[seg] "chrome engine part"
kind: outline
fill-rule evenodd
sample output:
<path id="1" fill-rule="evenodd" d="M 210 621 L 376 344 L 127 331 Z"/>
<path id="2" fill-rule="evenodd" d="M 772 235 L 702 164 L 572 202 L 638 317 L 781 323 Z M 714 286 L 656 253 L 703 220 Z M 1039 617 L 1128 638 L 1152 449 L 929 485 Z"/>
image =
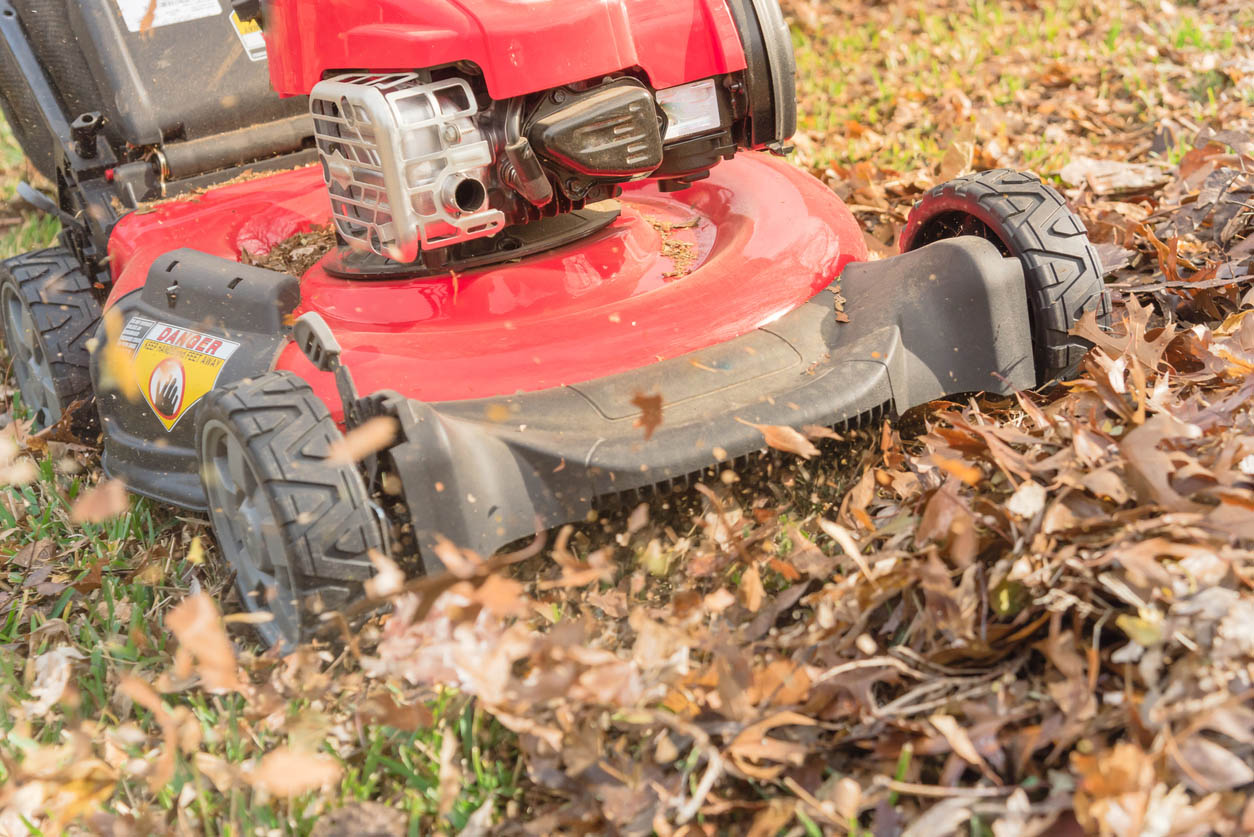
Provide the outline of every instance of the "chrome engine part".
<path id="1" fill-rule="evenodd" d="M 338 266 L 346 275 L 421 263 L 421 270 L 442 271 L 458 265 L 510 258 L 511 252 L 569 240 L 569 224 L 553 221 L 619 195 L 621 183 L 652 177 L 665 192 L 685 188 L 708 176 L 710 168 L 744 148 L 782 152 L 795 129 L 795 69 L 789 32 L 776 0 L 727 0 L 745 51 L 745 70 L 656 90 L 640 71 L 631 69 L 507 99 L 493 100 L 480 68 L 467 61 L 404 72 L 345 71 L 318 82 L 309 95 L 316 142 L 339 236 L 356 256 L 342 255 Z"/>
<path id="2" fill-rule="evenodd" d="M 494 157 L 492 145 L 480 132 L 475 94 L 465 79 L 454 77 L 432 82 L 420 73 L 369 74 L 361 73 L 336 76 L 319 82 L 309 96 L 317 146 L 337 228 L 343 238 L 398 262 L 413 262 L 420 253 L 495 234 L 507 224 L 504 213 L 489 204 L 488 194 Z"/>

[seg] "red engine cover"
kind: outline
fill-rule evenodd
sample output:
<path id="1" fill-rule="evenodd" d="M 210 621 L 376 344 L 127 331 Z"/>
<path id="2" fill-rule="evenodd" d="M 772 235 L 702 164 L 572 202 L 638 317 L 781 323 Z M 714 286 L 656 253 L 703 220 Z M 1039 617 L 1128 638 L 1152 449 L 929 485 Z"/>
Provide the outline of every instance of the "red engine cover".
<path id="1" fill-rule="evenodd" d="M 272 84 L 283 95 L 305 94 L 329 71 L 345 69 L 412 70 L 469 60 L 482 69 L 490 95 L 497 100 L 539 91 L 635 67 L 641 68 L 656 89 L 745 69 L 746 61 L 734 21 L 724 0 L 370 0 L 272 0 L 267 4 L 265 27 Z"/>

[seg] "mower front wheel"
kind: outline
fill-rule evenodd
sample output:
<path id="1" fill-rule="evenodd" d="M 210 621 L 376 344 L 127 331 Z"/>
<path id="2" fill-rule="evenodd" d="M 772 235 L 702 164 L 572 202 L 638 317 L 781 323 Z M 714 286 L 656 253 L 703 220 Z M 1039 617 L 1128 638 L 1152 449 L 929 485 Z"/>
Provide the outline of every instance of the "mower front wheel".
<path id="1" fill-rule="evenodd" d="M 98 423 L 89 370 L 89 344 L 102 316 L 91 282 L 71 252 L 60 246 L 24 253 L 0 263 L 0 318 L 3 322 L 5 345 L 22 399 L 38 430 L 58 423 L 72 407 L 71 429 L 85 438 L 94 434 Z"/>
<path id="2" fill-rule="evenodd" d="M 368 551 L 382 549 L 382 536 L 362 478 L 353 465 L 332 459 L 333 447 L 342 436 L 327 410 L 306 382 L 289 372 L 275 371 L 214 390 L 199 407 L 197 436 L 202 482 L 219 548 L 236 573 L 236 585 L 246 609 L 263 615 L 256 629 L 266 643 L 290 649 L 311 636 L 315 612 L 338 609 L 362 594 L 361 583 L 373 573 Z"/>
<path id="3" fill-rule="evenodd" d="M 966 235 L 978 235 L 996 244 L 1004 256 L 1017 258 L 1023 266 L 1038 382 L 1043 384 L 1072 373 L 1090 347 L 1086 341 L 1070 334 L 1070 329 L 1085 311 L 1095 310 L 1099 324 L 1109 324 L 1111 303 L 1104 289 L 1102 266 L 1082 221 L 1067 205 L 1062 195 L 1031 173 L 1002 169 L 981 172 L 954 179 L 928 191 L 910 212 L 899 242 L 903 254 L 943 239 Z"/>

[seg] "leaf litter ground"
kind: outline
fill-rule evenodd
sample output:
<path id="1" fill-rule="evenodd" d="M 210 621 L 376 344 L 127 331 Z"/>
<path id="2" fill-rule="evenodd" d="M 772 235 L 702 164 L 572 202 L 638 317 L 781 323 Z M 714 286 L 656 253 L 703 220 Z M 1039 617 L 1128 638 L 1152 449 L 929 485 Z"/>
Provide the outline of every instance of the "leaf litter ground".
<path id="1" fill-rule="evenodd" d="M 761 428 L 771 453 L 712 473 L 695 488 L 650 499 L 490 559 L 442 547 L 447 576 L 406 579 L 382 555 L 372 593 L 393 605 L 385 613 L 326 617 L 321 641 L 281 659 L 257 650 L 201 521 L 120 496 L 97 472 L 94 450 L 54 432 L 31 435 L 19 417 L 0 436 L 6 564 L 0 583 L 0 731 L 0 833 L 605 834 L 1240 834 L 1254 829 L 1254 421 L 1248 408 L 1254 391 L 1254 141 L 1254 12 L 1236 3 L 876 3 L 791 2 L 804 118 L 796 156 L 854 206 L 875 253 L 890 254 L 912 198 L 967 168 L 1032 167 L 1062 187 L 1099 245 L 1117 307 L 1114 327 L 1077 326 L 1095 347 L 1073 379 L 1047 392 L 936 403 L 899 420 L 844 430 Z M 8 253 L 33 246 L 53 232 L 23 218 L 4 232 Z M 23 174 L 10 145 L 8 182 Z M 282 264 L 306 256 L 300 241 Z"/>

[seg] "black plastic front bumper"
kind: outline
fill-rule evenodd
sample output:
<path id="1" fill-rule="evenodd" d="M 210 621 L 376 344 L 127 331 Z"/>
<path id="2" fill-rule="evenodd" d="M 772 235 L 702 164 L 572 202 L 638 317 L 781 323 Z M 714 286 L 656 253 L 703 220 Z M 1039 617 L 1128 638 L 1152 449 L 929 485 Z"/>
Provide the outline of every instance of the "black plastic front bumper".
<path id="1" fill-rule="evenodd" d="M 833 291 L 824 291 L 798 309 L 739 338 L 630 372 L 569 386 L 487 400 L 423 403 L 384 391 L 364 398 L 365 413 L 391 413 L 401 422 L 401 440 L 388 451 L 400 477 L 418 545 L 428 557 L 438 535 L 485 555 L 538 529 L 584 519 L 599 498 L 682 480 L 703 469 L 763 449 L 766 440 L 751 424 L 836 426 L 879 411 L 895 413 L 948 394 L 981 390 L 1008 392 L 1036 385 L 1026 298 L 1021 267 L 983 239 L 968 237 L 941 242 L 892 259 L 849 266 L 839 278 L 850 322 L 837 322 Z M 154 321 L 237 342 L 239 346 L 216 379 L 216 386 L 268 371 L 288 337 L 287 317 L 299 299 L 296 279 L 181 249 L 157 259 L 144 288 L 117 303 L 128 325 Z M 103 387 L 99 351 L 93 368 L 105 438 L 104 468 L 138 493 L 196 510 L 204 507 L 195 449 L 193 409 L 167 433 L 148 406 Z M 633 396 L 658 392 L 663 400 L 663 422 L 646 441 Z"/>
<path id="2" fill-rule="evenodd" d="M 763 449 L 766 441 L 754 424 L 835 426 L 881 410 L 899 412 L 945 395 L 973 391 L 1011 392 L 1036 385 L 1026 297 L 1019 262 L 1003 258 L 993 244 L 976 237 L 938 243 L 889 260 L 851 265 L 839 279 L 850 321 L 838 323 L 831 289 L 775 322 L 731 341 L 627 373 L 579 384 L 503 398 L 427 404 L 387 392 L 374 395 L 372 409 L 399 418 L 403 439 L 392 451 L 420 548 L 427 554 L 438 535 L 485 555 L 538 529 L 584 519 L 598 498 L 683 479 L 710 466 Z M 641 410 L 631 402 L 637 393 L 661 393 L 664 420 L 648 441 L 637 423 Z"/>

